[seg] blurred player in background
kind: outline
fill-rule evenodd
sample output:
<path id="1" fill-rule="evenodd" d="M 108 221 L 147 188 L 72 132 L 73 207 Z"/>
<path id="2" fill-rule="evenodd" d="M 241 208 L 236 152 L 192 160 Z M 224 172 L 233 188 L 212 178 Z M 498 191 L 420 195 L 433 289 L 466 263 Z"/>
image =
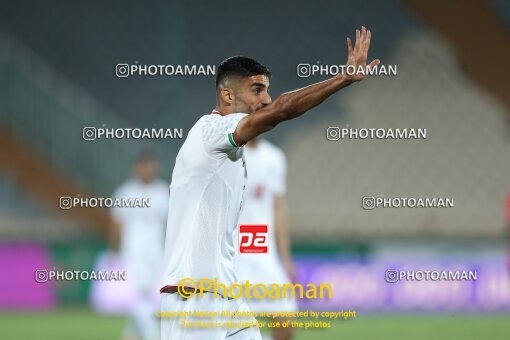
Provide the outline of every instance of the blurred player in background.
<path id="1" fill-rule="evenodd" d="M 264 139 L 257 137 L 246 144 L 244 151 L 248 172 L 243 207 L 239 219 L 239 224 L 267 224 L 269 232 L 269 253 L 247 254 L 238 253 L 234 260 L 236 274 L 241 282 L 249 280 L 252 285 L 259 284 L 269 285 L 275 283 L 281 285 L 295 281 L 295 272 L 290 252 L 289 234 L 287 220 L 286 197 L 286 161 L 285 156 L 281 150 Z M 298 311 L 296 300 L 290 299 L 248 299 L 250 310 L 257 313 L 264 312 L 294 312 Z M 292 328 L 273 328 L 273 338 L 277 340 L 286 340 L 292 338 Z M 283 323 L 285 319 L 274 320 Z M 234 235 L 237 241 L 238 234 Z M 271 337 L 264 336 L 267 340 Z"/>
<path id="2" fill-rule="evenodd" d="M 163 241 L 168 210 L 168 183 L 158 178 L 160 166 L 156 156 L 150 152 L 144 150 L 137 158 L 135 166 L 135 176 L 120 186 L 114 193 L 114 198 L 149 198 L 151 207 L 145 208 L 112 208 L 112 238 L 117 241 L 124 266 L 127 273 L 127 279 L 133 289 L 133 303 L 129 311 L 130 321 L 124 332 L 124 339 L 136 339 L 151 340 L 160 338 L 160 328 L 159 321 L 156 317 L 156 310 L 159 310 L 159 299 L 154 294 L 158 289 L 156 282 L 159 280 L 164 249 Z"/>
<path id="3" fill-rule="evenodd" d="M 268 92 L 270 73 L 267 68 L 251 58 L 236 56 L 223 61 L 218 68 L 216 83 L 216 107 L 211 113 L 201 117 L 191 129 L 177 156 L 171 182 L 164 261 L 165 268 L 161 291 L 161 312 L 171 314 L 198 311 L 220 314 L 224 311 L 235 312 L 250 312 L 245 298 L 233 299 L 220 287 L 219 291 L 202 290 L 200 295 L 190 297 L 189 291 L 196 292 L 197 286 L 193 283 L 203 279 L 216 280 L 225 287 L 239 283 L 234 270 L 234 258 L 237 246 L 234 242 L 247 174 L 242 146 L 253 139 L 284 121 L 296 118 L 323 102 L 328 97 L 345 87 L 364 78 L 362 73 L 337 75 L 327 80 L 293 91 L 282 94 L 273 102 Z M 254 318 L 241 320 L 253 326 L 234 327 L 188 328 L 182 326 L 183 319 L 174 317 L 161 319 L 162 338 L 175 340 L 184 339 L 262 339 Z M 351 39 L 347 38 L 348 54 L 347 65 L 357 68 L 366 66 L 371 33 L 364 27 L 356 32 L 356 44 L 352 46 Z M 369 66 L 373 67 L 380 62 L 374 59 Z M 221 294 L 220 299 L 213 293 Z"/>

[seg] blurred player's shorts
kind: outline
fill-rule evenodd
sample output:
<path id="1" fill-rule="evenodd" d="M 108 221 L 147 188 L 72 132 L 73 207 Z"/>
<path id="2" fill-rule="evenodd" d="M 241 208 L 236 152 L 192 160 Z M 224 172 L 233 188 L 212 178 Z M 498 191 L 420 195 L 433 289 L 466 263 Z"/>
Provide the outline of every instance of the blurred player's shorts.
<path id="1" fill-rule="evenodd" d="M 129 273 L 126 273 L 127 280 L 109 281 L 91 281 L 90 302 L 91 306 L 94 311 L 101 314 L 128 314 L 130 310 L 136 306 L 140 298 L 139 292 L 134 285 L 129 279 Z M 126 267 L 123 262 L 121 257 L 118 253 L 111 251 L 105 251 L 98 255 L 96 262 L 94 266 L 93 270 L 97 272 L 119 272 L 126 271 Z M 155 311 L 159 306 L 160 302 L 159 297 L 159 291 L 155 281 L 155 286 L 151 293 L 150 299 L 154 301 Z"/>

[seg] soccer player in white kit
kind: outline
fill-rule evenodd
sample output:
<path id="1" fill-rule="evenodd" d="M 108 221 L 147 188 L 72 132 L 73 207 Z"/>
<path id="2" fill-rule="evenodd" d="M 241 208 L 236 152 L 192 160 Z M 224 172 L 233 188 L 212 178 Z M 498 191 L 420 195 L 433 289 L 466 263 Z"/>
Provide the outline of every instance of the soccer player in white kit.
<path id="1" fill-rule="evenodd" d="M 246 144 L 244 151 L 248 172 L 243 207 L 239 219 L 239 225 L 246 224 L 264 224 L 268 225 L 269 238 L 268 253 L 238 253 L 234 260 L 236 274 L 241 282 L 249 281 L 253 284 L 264 284 L 268 286 L 274 283 L 281 285 L 289 283 L 295 280 L 295 272 L 291 257 L 287 221 L 286 196 L 286 160 L 283 151 L 264 139 L 257 137 Z M 296 312 L 298 308 L 295 299 L 290 297 L 286 299 L 247 299 L 250 310 L 257 313 L 266 312 Z M 290 339 L 292 335 L 292 327 L 282 328 L 272 328 L 274 339 Z M 235 237 L 239 243 L 237 233 Z M 276 320 L 282 322 L 287 320 Z"/>
<path id="2" fill-rule="evenodd" d="M 137 158 L 135 166 L 135 177 L 122 184 L 114 193 L 114 198 L 127 199 L 149 199 L 150 207 L 118 207 L 112 209 L 112 238 L 119 240 L 120 253 L 126 272 L 127 279 L 133 289 L 133 302 L 129 311 L 130 317 L 130 323 L 124 332 L 124 338 L 150 340 L 160 338 L 160 320 L 156 317 L 155 312 L 158 308 L 159 301 L 154 293 L 158 288 L 156 282 L 160 279 L 164 246 L 163 241 L 168 210 L 169 192 L 169 183 L 157 178 L 159 171 L 159 164 L 155 155 L 147 151 L 142 151 Z"/>
<path id="3" fill-rule="evenodd" d="M 250 58 L 238 56 L 229 58 L 219 65 L 216 78 L 216 108 L 209 114 L 202 116 L 191 129 L 177 156 L 171 183 L 164 260 L 165 269 L 162 283 L 161 313 L 203 311 L 201 312 L 249 311 L 245 298 L 231 299 L 225 291 L 220 291 L 220 298 L 209 292 L 189 298 L 181 297 L 178 291 L 190 286 L 183 283 L 183 279 L 191 279 L 198 283 L 201 279 L 216 280 L 226 286 L 239 282 L 234 271 L 234 257 L 237 245 L 233 241 L 237 230 L 247 172 L 243 154 L 243 145 L 263 133 L 270 130 L 281 122 L 298 117 L 341 89 L 364 78 L 363 74 L 339 74 L 325 81 L 283 94 L 273 102 L 268 92 L 270 74 L 265 66 Z M 162 339 L 178 340 L 183 339 L 261 339 L 260 331 L 255 327 L 228 328 L 224 327 L 184 327 L 181 319 L 177 317 L 162 317 L 161 324 Z M 348 37 L 348 64 L 354 67 L 365 66 L 372 33 L 364 28 L 356 31 L 356 41 L 354 48 Z M 375 59 L 369 66 L 374 67 L 380 62 Z M 197 288 L 190 284 L 191 289 Z"/>

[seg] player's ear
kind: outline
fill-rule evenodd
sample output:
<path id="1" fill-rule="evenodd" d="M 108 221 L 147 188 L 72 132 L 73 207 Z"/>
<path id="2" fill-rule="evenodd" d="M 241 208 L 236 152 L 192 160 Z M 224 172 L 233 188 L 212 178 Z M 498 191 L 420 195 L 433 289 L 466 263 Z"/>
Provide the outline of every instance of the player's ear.
<path id="1" fill-rule="evenodd" d="M 232 104 L 234 100 L 234 93 L 232 89 L 231 88 L 223 87 L 220 91 L 220 96 L 223 101 L 229 104 Z"/>

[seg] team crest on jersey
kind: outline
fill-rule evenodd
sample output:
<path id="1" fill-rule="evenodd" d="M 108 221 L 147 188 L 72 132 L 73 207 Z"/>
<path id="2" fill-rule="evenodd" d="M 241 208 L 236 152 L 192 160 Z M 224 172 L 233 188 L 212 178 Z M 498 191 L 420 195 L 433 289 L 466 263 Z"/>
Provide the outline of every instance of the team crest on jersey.
<path id="1" fill-rule="evenodd" d="M 255 199 L 260 199 L 264 196 L 265 190 L 265 186 L 262 184 L 257 184 L 254 189 L 253 191 L 253 195 Z"/>
<path id="2" fill-rule="evenodd" d="M 268 225 L 239 225 L 239 253 L 252 253 L 250 254 L 259 253 L 268 253 Z"/>

